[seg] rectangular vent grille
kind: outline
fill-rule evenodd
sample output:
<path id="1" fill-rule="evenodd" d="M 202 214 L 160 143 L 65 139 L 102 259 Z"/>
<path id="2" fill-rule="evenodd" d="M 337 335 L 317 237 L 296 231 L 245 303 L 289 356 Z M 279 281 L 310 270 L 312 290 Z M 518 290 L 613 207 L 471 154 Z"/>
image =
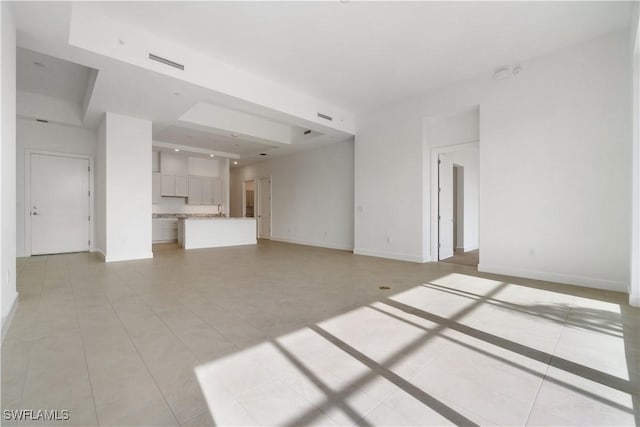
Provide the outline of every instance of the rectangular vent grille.
<path id="1" fill-rule="evenodd" d="M 306 130 L 305 132 L 304 130 L 304 135 L 307 135 L 311 133 L 311 130 Z"/>
<path id="2" fill-rule="evenodd" d="M 319 113 L 318 111 L 317 116 L 320 118 L 330 121 L 332 121 L 332 117 L 325 114 Z"/>
<path id="3" fill-rule="evenodd" d="M 40 118 L 36 119 L 37 122 L 46 123 L 50 122 L 49 121 L 44 119 L 38 119 Z"/>
<path id="4" fill-rule="evenodd" d="M 149 53 L 149 59 L 156 61 L 175 68 L 182 70 L 184 70 L 184 65 L 178 63 L 162 57 Z"/>

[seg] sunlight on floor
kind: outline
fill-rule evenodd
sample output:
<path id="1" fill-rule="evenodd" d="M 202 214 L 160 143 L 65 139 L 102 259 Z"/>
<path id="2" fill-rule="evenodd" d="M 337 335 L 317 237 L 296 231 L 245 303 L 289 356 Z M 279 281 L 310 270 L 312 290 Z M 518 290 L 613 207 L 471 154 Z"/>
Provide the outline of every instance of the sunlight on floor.
<path id="1" fill-rule="evenodd" d="M 633 425 L 638 402 L 638 325 L 625 324 L 619 305 L 540 289 L 529 288 L 456 273 L 451 274 L 319 323 L 197 367 L 196 374 L 216 424 L 308 425 L 451 424 L 600 424 Z"/>

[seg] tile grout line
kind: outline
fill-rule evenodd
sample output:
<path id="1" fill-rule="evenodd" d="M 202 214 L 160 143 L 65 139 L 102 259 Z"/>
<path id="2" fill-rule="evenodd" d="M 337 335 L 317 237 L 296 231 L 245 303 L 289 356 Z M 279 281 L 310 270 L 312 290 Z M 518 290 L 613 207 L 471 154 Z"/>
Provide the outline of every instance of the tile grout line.
<path id="1" fill-rule="evenodd" d="M 69 276 L 69 282 L 71 286 L 72 293 L 76 314 L 76 318 L 78 325 L 78 327 L 85 365 L 87 372 L 87 376 L 91 392 L 93 407 L 94 412 L 96 421 L 98 426 L 100 425 L 100 420 L 98 416 L 97 407 L 93 385 L 91 378 L 91 373 L 88 364 L 86 353 L 85 344 L 85 340 L 80 323 L 78 308 L 73 284 L 71 280 L 71 275 L 69 269 L 68 263 L 66 263 L 67 273 Z"/>
<path id="2" fill-rule="evenodd" d="M 135 343 L 117 311 L 113 306 L 110 300 L 108 300 L 108 304 L 115 314 L 124 330 L 130 343 L 131 343 L 142 363 L 145 369 L 151 378 L 153 382 L 163 399 L 165 403 L 171 414 L 176 422 L 176 425 L 181 425 L 175 413 L 162 390 L 158 384 L 156 379 L 150 370 L 148 366 Z"/>
<path id="3" fill-rule="evenodd" d="M 527 415 L 524 425 L 527 426 L 532 413 L 539 396 L 541 389 L 545 382 L 548 375 L 547 375 L 551 366 L 551 362 L 555 355 L 556 350 L 559 344 L 564 331 L 567 326 L 567 320 L 573 308 L 570 308 L 567 313 L 563 320 L 563 324 L 552 351 L 544 373 L 539 384 Z M 575 301 L 575 297 L 573 297 L 573 301 Z"/>
<path id="4" fill-rule="evenodd" d="M 33 350 L 32 346 L 34 339 L 30 339 L 32 340 L 28 340 L 31 344 L 28 352 L 27 365 L 25 368 L 25 371 L 20 394 L 20 406 L 22 406 L 24 399 L 24 393 L 30 366 L 31 366 L 31 354 Z M 44 290 L 44 283 L 46 275 L 47 266 L 49 257 L 45 258 L 45 263 L 44 270 L 42 276 L 42 284 L 40 288 L 39 298 L 38 303 L 38 312 L 36 315 L 36 325 L 37 323 L 37 319 L 39 315 L 40 307 L 42 300 L 42 294 Z M 17 288 L 17 282 L 16 285 Z"/>

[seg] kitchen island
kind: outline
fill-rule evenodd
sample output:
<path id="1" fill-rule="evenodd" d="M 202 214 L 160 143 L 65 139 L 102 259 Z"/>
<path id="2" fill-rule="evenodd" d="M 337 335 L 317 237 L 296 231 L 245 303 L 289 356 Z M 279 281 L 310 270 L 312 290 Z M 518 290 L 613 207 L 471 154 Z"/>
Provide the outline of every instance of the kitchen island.
<path id="1" fill-rule="evenodd" d="M 256 218 L 201 217 L 193 216 L 194 217 L 178 218 L 178 244 L 185 249 L 194 249 L 257 244 L 256 231 Z"/>

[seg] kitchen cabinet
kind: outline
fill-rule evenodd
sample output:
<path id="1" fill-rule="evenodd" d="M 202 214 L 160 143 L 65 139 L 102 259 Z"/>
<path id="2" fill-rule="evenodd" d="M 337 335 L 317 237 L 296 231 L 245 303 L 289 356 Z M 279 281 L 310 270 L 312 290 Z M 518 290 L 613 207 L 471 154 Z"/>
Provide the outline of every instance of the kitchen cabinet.
<path id="1" fill-rule="evenodd" d="M 188 204 L 192 205 L 196 205 L 207 204 L 203 202 L 203 177 L 197 176 L 189 176 L 188 181 Z"/>
<path id="2" fill-rule="evenodd" d="M 176 191 L 175 175 L 171 175 L 161 174 L 161 196 L 175 196 L 176 194 L 175 189 Z"/>
<path id="3" fill-rule="evenodd" d="M 166 174 L 161 174 L 161 196 L 167 196 L 188 197 L 188 183 L 187 176 L 172 175 Z"/>
<path id="4" fill-rule="evenodd" d="M 178 218 L 152 218 L 152 240 L 154 243 L 176 241 L 178 236 Z"/>
<path id="5" fill-rule="evenodd" d="M 213 178 L 209 177 L 202 177 L 202 205 L 213 205 Z"/>
<path id="6" fill-rule="evenodd" d="M 217 178 L 201 176 L 189 176 L 188 204 L 193 205 L 211 205 L 224 204 L 224 182 L 221 178 Z"/>
<path id="7" fill-rule="evenodd" d="M 176 241 L 178 236 L 178 219 L 174 218 L 165 218 L 163 225 L 163 241 Z"/>
<path id="8" fill-rule="evenodd" d="M 180 176 L 176 175 L 175 180 L 176 184 L 176 196 L 184 197 L 188 197 L 188 180 L 187 176 Z"/>
<path id="9" fill-rule="evenodd" d="M 162 241 L 163 239 L 163 226 L 164 220 L 161 218 L 153 218 L 152 221 L 152 241 L 156 242 L 157 241 Z"/>
<path id="10" fill-rule="evenodd" d="M 212 204 L 215 205 L 220 204 L 224 204 L 224 190 L 223 183 L 224 181 L 220 178 L 214 178 L 213 181 L 213 197 Z"/>
<path id="11" fill-rule="evenodd" d="M 152 204 L 157 204 L 161 203 L 161 175 L 158 173 L 153 173 L 152 176 Z"/>

